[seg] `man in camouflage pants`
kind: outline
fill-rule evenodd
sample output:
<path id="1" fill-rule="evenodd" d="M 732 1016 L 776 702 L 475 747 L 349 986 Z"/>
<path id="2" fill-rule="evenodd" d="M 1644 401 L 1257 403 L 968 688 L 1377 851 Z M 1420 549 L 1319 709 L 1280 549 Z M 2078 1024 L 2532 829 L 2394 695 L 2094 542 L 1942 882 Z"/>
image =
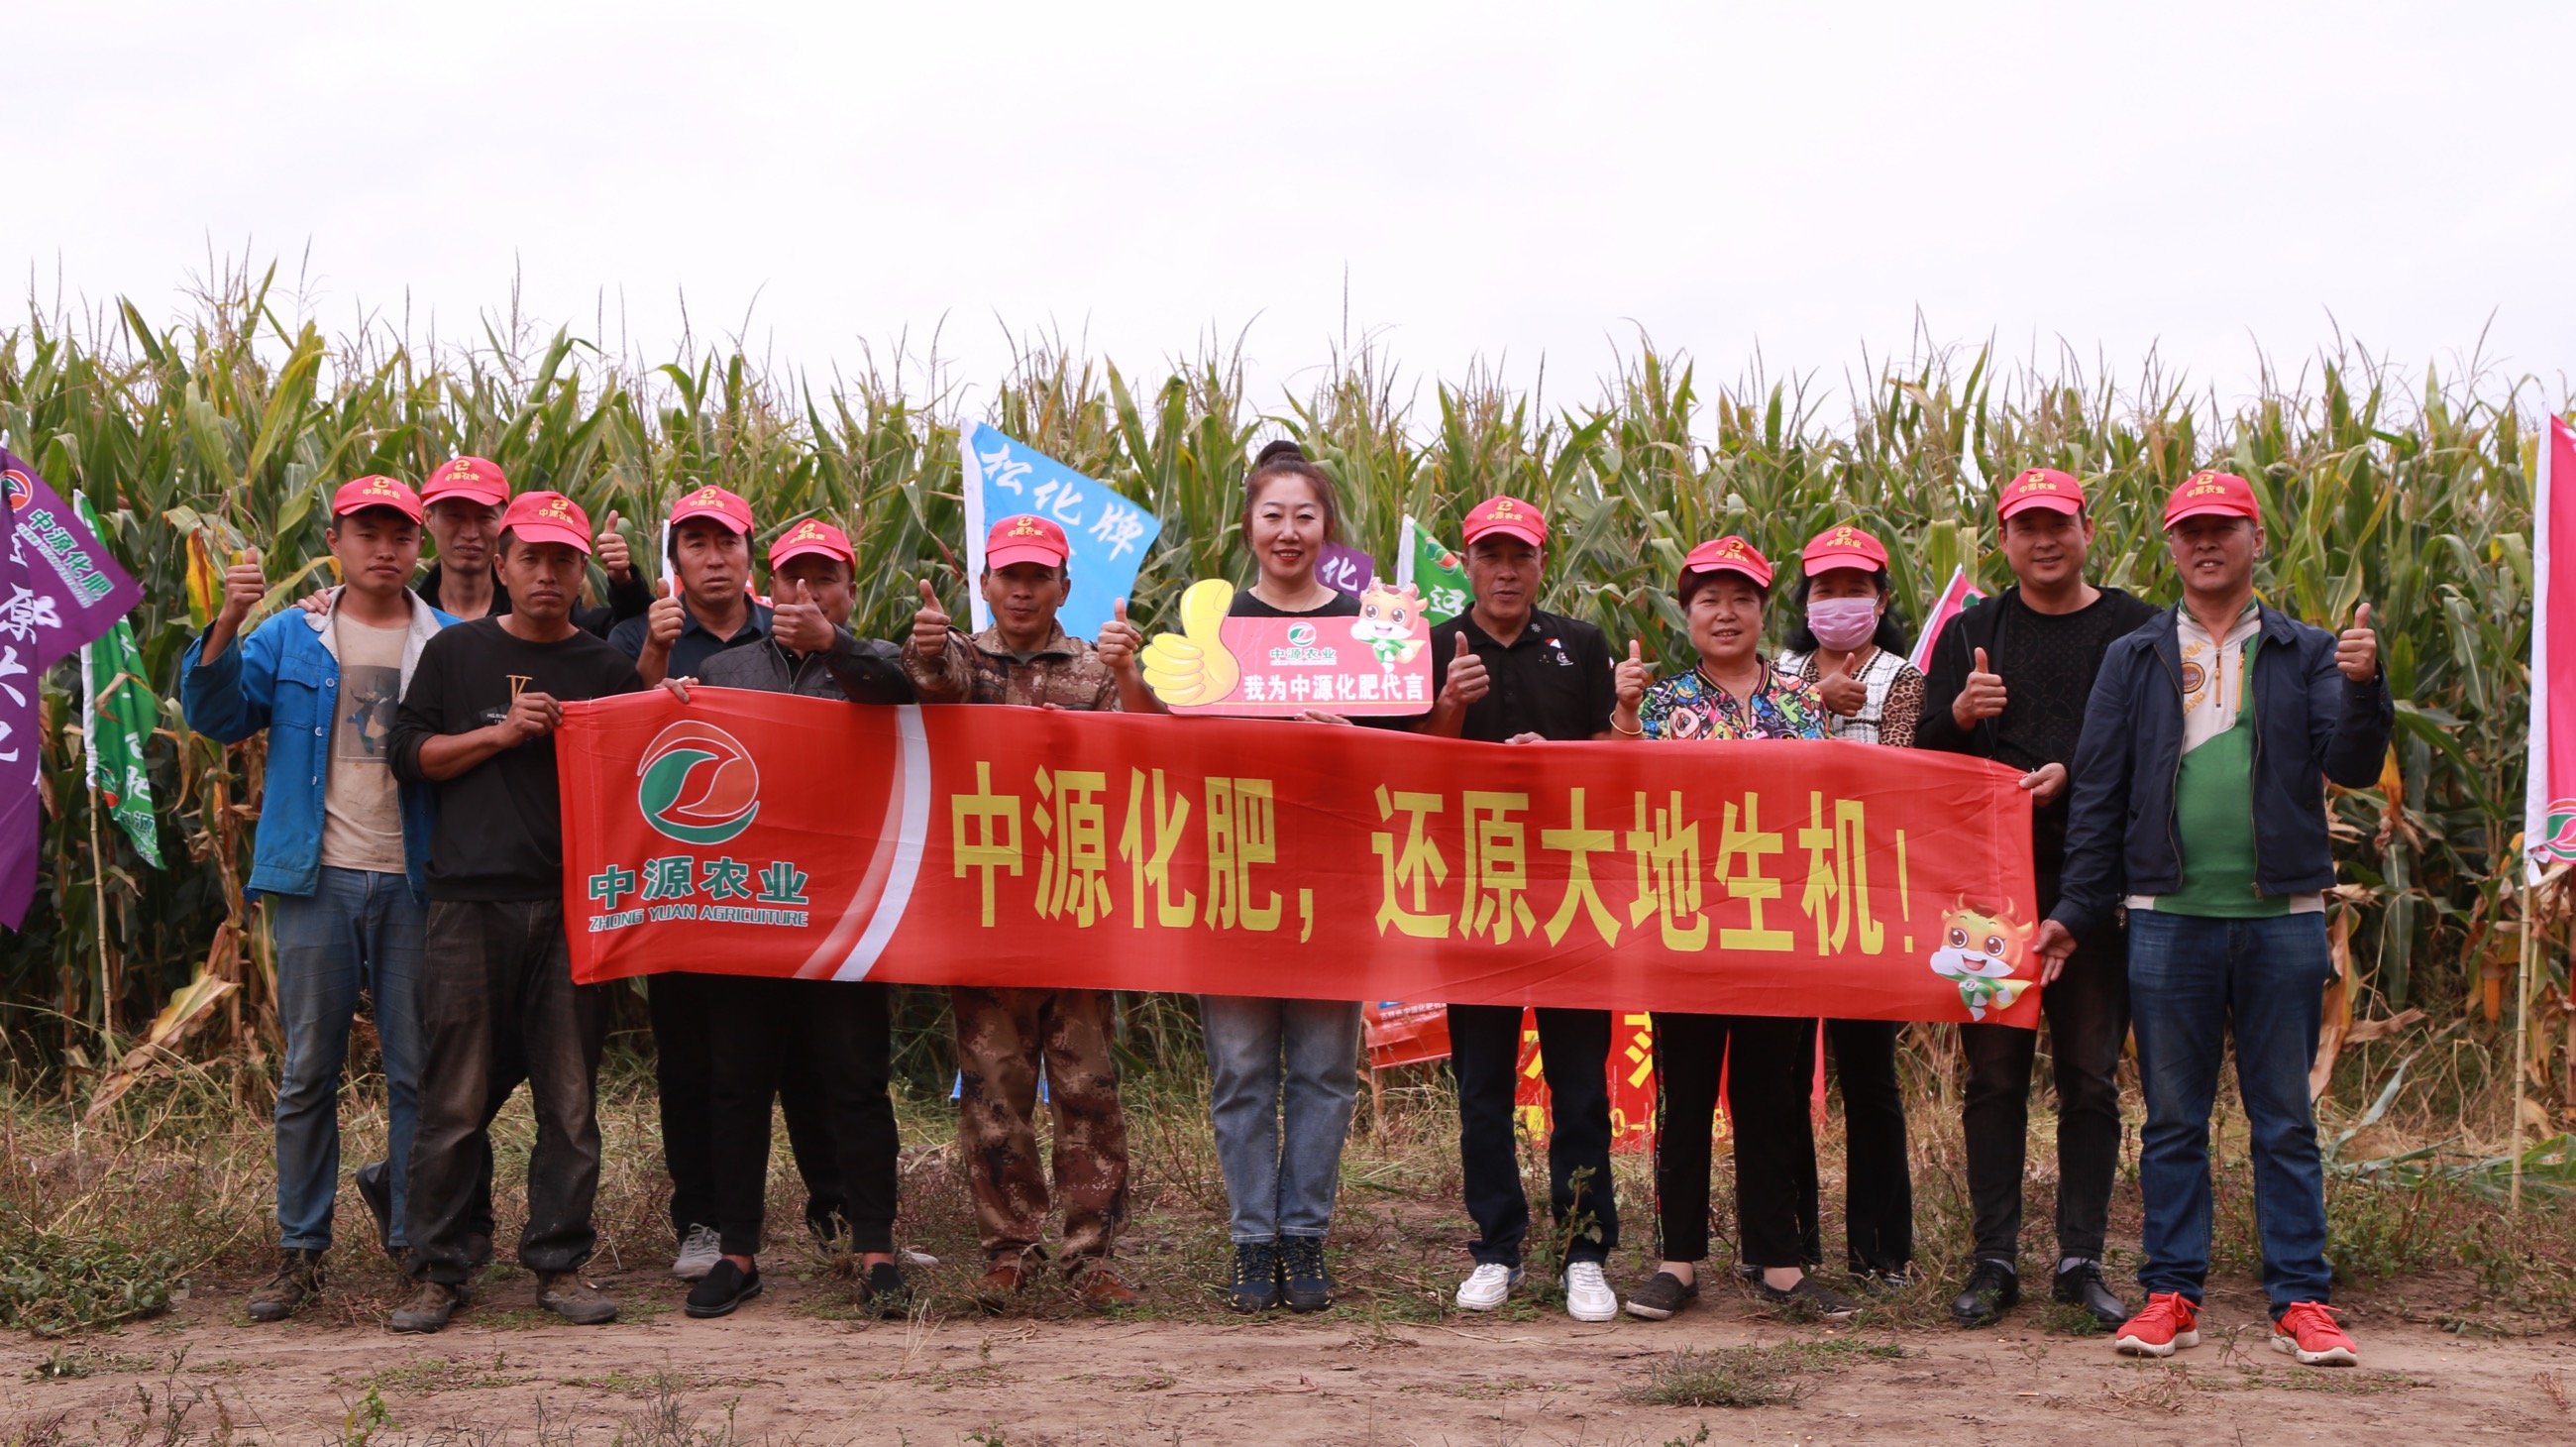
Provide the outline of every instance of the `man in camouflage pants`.
<path id="1" fill-rule="evenodd" d="M 1044 1253 L 1038 1244 L 1050 1207 L 1049 1179 L 1039 1164 L 1034 1119 L 1038 1072 L 1043 1059 L 1054 1120 L 1053 1191 L 1065 1214 L 1060 1252 L 1085 1304 L 1100 1311 L 1133 1306 L 1140 1295 L 1116 1276 L 1108 1260 L 1127 1215 L 1128 1139 L 1110 1045 L 1114 1021 L 1113 996 L 1102 990 L 954 986 L 950 991 L 960 1062 L 960 1145 L 969 1165 L 987 1271 L 976 1284 L 979 1298 L 996 1305 L 1021 1289 Z M 1068 590 L 1066 539 L 1057 524 L 1034 515 L 1004 518 L 991 528 L 980 584 L 995 626 L 971 635 L 952 628 L 928 582 L 902 659 L 925 703 L 995 703 L 1079 710 L 1119 710 L 1119 684 L 1090 643 L 1065 635 L 1055 618 Z"/>

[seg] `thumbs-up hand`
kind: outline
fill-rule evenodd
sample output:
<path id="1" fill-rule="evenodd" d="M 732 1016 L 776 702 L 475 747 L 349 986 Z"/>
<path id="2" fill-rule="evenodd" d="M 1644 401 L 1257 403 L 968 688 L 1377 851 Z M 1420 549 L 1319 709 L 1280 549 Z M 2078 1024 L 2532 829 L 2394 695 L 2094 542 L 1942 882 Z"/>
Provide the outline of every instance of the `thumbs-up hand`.
<path id="1" fill-rule="evenodd" d="M 1619 708 L 1631 713 L 1641 701 L 1651 679 L 1651 669 L 1643 658 L 1640 641 L 1631 639 L 1626 658 L 1614 664 L 1614 685 Z"/>
<path id="2" fill-rule="evenodd" d="M 604 517 L 600 531 L 595 540 L 595 557 L 612 583 L 623 584 L 632 575 L 631 554 L 627 543 L 620 529 L 620 514 L 612 508 Z"/>
<path id="3" fill-rule="evenodd" d="M 1986 649 L 1976 648 L 1973 667 L 1952 705 L 1953 720 L 1963 729 L 1973 729 L 1977 723 L 1998 716 L 2004 711 L 2007 695 L 2003 680 L 1991 670 Z"/>
<path id="4" fill-rule="evenodd" d="M 1114 672 L 1122 677 L 1131 675 L 1137 666 L 1137 652 L 1144 645 L 1141 631 L 1129 620 L 1127 600 L 1121 597 L 1113 602 L 1113 618 L 1102 625 L 1094 646 L 1102 662 Z"/>
<path id="5" fill-rule="evenodd" d="M 681 635 L 687 622 L 684 606 L 672 581 L 666 578 L 659 585 L 660 595 L 648 609 L 646 649 L 665 656 Z"/>
<path id="6" fill-rule="evenodd" d="M 801 654 L 823 653 L 831 648 L 835 640 L 835 625 L 813 598 L 807 581 L 800 577 L 787 579 L 776 584 L 777 594 L 772 608 L 771 635 L 779 644 Z"/>
<path id="7" fill-rule="evenodd" d="M 1222 632 L 1235 590 L 1224 579 L 1201 579 L 1183 591 L 1177 609 L 1181 633 L 1159 632 L 1145 646 L 1137 659 L 1144 683 L 1164 705 L 1182 707 L 1218 702 L 1228 696 L 1241 681 L 1241 667 L 1223 641 Z"/>
<path id="8" fill-rule="evenodd" d="M 240 560 L 227 567 L 224 574 L 224 588 L 221 615 L 233 629 L 259 604 L 268 589 L 256 547 L 244 550 Z"/>
<path id="9" fill-rule="evenodd" d="M 926 578 L 917 582 L 923 604 L 916 611 L 910 648 L 916 656 L 925 660 L 934 659 L 944 654 L 951 625 L 950 617 L 941 606 L 931 583 Z"/>
<path id="10" fill-rule="evenodd" d="M 1821 673 L 1818 691 L 1821 700 L 1830 712 L 1845 717 L 1856 717 L 1867 705 L 1868 689 L 1858 676 L 1859 654 L 1846 655 L 1842 667 Z"/>
<path id="11" fill-rule="evenodd" d="M 1455 636 L 1455 646 L 1439 699 L 1439 705 L 1446 709 L 1463 709 L 1486 697 L 1491 692 L 1491 680 L 1487 669 L 1480 656 L 1473 651 L 1463 629 Z"/>
<path id="12" fill-rule="evenodd" d="M 2350 681 L 2360 684 L 2370 683 L 2377 677 L 2379 669 L 2375 631 L 2370 626 L 2371 606 L 2364 602 L 2357 609 L 2353 626 L 2339 634 L 2335 657 L 2337 666 Z"/>

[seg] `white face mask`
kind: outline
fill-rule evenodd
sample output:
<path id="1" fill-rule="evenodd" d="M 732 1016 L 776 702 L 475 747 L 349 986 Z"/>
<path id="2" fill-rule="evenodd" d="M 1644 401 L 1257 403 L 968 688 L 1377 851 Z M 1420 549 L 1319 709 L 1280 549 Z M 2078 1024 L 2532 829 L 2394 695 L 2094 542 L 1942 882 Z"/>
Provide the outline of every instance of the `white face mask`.
<path id="1" fill-rule="evenodd" d="M 1877 628 L 1879 602 L 1871 598 L 1811 599 L 1806 610 L 1806 624 L 1822 647 L 1840 652 L 1853 651 L 1871 639 Z"/>

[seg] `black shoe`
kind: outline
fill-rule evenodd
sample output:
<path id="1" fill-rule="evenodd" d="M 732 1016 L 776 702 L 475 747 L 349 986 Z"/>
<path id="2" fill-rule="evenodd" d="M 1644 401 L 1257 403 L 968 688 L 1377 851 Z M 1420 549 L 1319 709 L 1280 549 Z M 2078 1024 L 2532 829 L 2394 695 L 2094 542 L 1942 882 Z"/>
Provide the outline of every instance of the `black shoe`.
<path id="1" fill-rule="evenodd" d="M 2123 1301 L 2108 1288 L 2100 1267 L 2088 1261 L 2074 1268 L 2056 1273 L 2053 1285 L 2053 1297 L 2058 1302 L 2077 1306 L 2096 1321 L 2106 1331 L 2116 1331 L 2132 1315 Z"/>
<path id="2" fill-rule="evenodd" d="M 279 1267 L 271 1280 L 252 1293 L 244 1303 L 245 1314 L 255 1322 L 276 1322 L 288 1319 L 317 1292 L 321 1284 L 322 1250 L 289 1248 L 282 1251 Z"/>
<path id="3" fill-rule="evenodd" d="M 692 1318 L 706 1319 L 728 1315 L 745 1302 L 761 1293 L 762 1285 L 756 1266 L 747 1272 L 729 1259 L 720 1258 L 716 1265 L 689 1292 L 684 1305 L 685 1314 Z"/>
<path id="4" fill-rule="evenodd" d="M 1696 1280 L 1686 1284 L 1669 1272 L 1659 1271 L 1631 1294 L 1625 1304 L 1625 1309 L 1630 1315 L 1649 1320 L 1666 1320 L 1699 1297 L 1699 1288 Z"/>
<path id="5" fill-rule="evenodd" d="M 1758 1293 L 1762 1300 L 1775 1305 L 1802 1304 L 1826 1320 L 1835 1321 L 1847 1320 L 1859 1311 L 1859 1304 L 1826 1287 L 1811 1273 L 1803 1276 L 1795 1286 L 1787 1289 L 1774 1288 L 1766 1283 L 1759 1286 Z"/>
<path id="6" fill-rule="evenodd" d="M 1330 1304 L 1333 1285 L 1324 1262 L 1323 1237 L 1282 1236 L 1279 1249 L 1284 1303 L 1291 1312 L 1309 1313 L 1323 1310 Z"/>
<path id="7" fill-rule="evenodd" d="M 1256 1312 L 1278 1306 L 1281 1301 L 1281 1263 L 1277 1242 L 1266 1240 L 1234 1243 L 1233 1274 L 1228 1293 L 1228 1306 L 1239 1312 Z"/>
<path id="8" fill-rule="evenodd" d="M 1971 1274 L 1961 1292 L 1951 1303 L 1949 1310 L 1953 1321 L 1964 1327 L 1979 1327 L 1994 1324 L 2004 1312 L 2019 1303 L 2018 1275 L 2010 1265 L 1990 1258 L 1979 1258 L 1974 1261 Z"/>
<path id="9" fill-rule="evenodd" d="M 869 1267 L 862 1283 L 861 1298 L 872 1307 L 881 1319 L 902 1320 L 909 1316 L 913 1298 L 911 1289 L 895 1262 L 885 1261 Z"/>
<path id="10" fill-rule="evenodd" d="M 374 1220 L 380 1246 L 388 1256 L 399 1256 L 401 1250 L 391 1242 L 393 1204 L 389 1176 L 389 1162 L 380 1161 L 363 1164 L 353 1174 L 353 1186 Z"/>
<path id="11" fill-rule="evenodd" d="M 447 1325 L 454 1312 L 468 1303 L 467 1288 L 424 1280 L 416 1285 L 411 1296 L 389 1316 L 386 1329 L 398 1333 L 434 1333 Z"/>

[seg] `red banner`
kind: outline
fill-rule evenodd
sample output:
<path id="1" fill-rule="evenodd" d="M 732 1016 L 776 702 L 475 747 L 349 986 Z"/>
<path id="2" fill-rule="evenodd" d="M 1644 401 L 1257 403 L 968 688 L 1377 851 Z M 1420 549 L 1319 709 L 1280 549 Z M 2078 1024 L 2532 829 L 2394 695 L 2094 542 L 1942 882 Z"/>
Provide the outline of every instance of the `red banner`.
<path id="1" fill-rule="evenodd" d="M 1612 1151 L 1619 1153 L 1641 1153 L 1651 1149 L 1654 1133 L 1655 1082 L 1652 1015 L 1645 1011 L 1613 1011 L 1610 1050 L 1604 1063 L 1611 1109 Z M 1545 1141 L 1553 1130 L 1551 1099 L 1535 1016 L 1524 1011 L 1515 1099 L 1515 1114 L 1519 1129 Z M 1722 1112 L 1714 1129 L 1721 1139 L 1726 1133 Z"/>
<path id="2" fill-rule="evenodd" d="M 688 705 L 660 691 L 566 706 L 561 758 L 567 923 L 575 977 L 586 982 L 673 969 L 826 978 L 1935 1020 L 2036 1021 L 2029 806 L 2010 769 L 1963 757 L 1835 742 L 1486 745 L 1354 727 L 968 706 L 884 709 L 765 693 L 696 688 Z"/>

